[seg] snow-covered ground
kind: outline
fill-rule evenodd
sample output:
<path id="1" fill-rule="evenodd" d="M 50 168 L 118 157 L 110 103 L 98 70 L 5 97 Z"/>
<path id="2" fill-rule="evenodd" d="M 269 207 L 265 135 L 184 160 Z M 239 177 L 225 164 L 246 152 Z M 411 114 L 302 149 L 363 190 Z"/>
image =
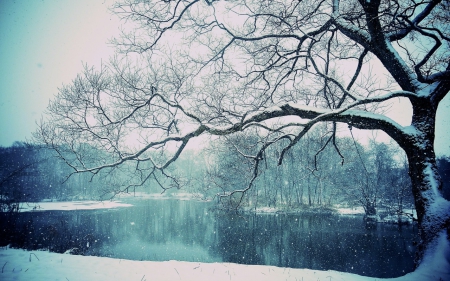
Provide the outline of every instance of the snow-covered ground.
<path id="1" fill-rule="evenodd" d="M 350 208 L 338 207 L 337 210 L 339 214 L 344 215 L 364 215 L 365 213 L 363 207 L 356 207 Z"/>
<path id="2" fill-rule="evenodd" d="M 402 277 L 390 279 L 371 278 L 353 274 L 334 271 L 322 271 L 318 270 L 283 268 L 271 266 L 251 265 L 244 265 L 228 263 L 207 263 L 172 261 L 159 262 L 145 261 L 136 261 L 99 257 L 50 253 L 46 251 L 26 251 L 18 249 L 2 248 L 0 252 L 0 265 L 2 269 L 0 275 L 0 280 L 61 280 L 65 281 L 84 280 L 108 281 L 115 280 L 152 280 L 156 281 L 163 280 L 191 280 L 202 281 L 241 280 L 245 281 L 254 280 L 262 281 L 267 280 L 318 281 L 359 281 L 392 280 L 403 281 L 450 280 L 449 263 L 442 253 L 438 253 L 434 259 L 417 270 Z"/>
<path id="3" fill-rule="evenodd" d="M 181 192 L 165 193 L 157 193 L 135 192 L 131 192 L 129 193 L 123 193 L 119 194 L 114 198 L 123 199 L 168 199 L 189 200 L 200 200 L 205 201 L 207 200 L 203 200 L 203 195 L 194 193 Z"/>
<path id="4" fill-rule="evenodd" d="M 133 206 L 130 204 L 122 203 L 119 201 L 70 201 L 68 202 L 43 202 L 31 203 L 25 202 L 20 204 L 20 212 L 40 211 L 61 210 L 67 211 L 72 210 L 85 210 L 104 209 L 108 209 L 122 207 L 128 207 Z"/>
<path id="5" fill-rule="evenodd" d="M 362 216 L 365 214 L 363 207 L 353 207 L 353 208 L 338 206 L 334 206 L 336 207 L 326 210 L 334 212 L 339 215 Z M 244 211 L 257 213 L 258 214 L 267 214 L 284 213 L 287 211 L 283 209 L 275 207 L 259 207 L 255 208 L 251 207 L 252 208 L 243 208 Z M 373 217 L 374 221 L 381 223 L 398 223 L 399 219 L 397 215 L 387 215 L 385 213 L 383 219 L 378 215 Z M 412 217 L 417 219 L 417 215 L 415 211 L 412 213 L 408 213 L 408 215 L 401 215 L 400 217 L 402 222 L 407 223 L 413 223 Z M 319 213 L 324 212 L 324 209 L 317 208 L 319 209 L 304 209 L 292 210 L 292 212 L 307 213 L 312 213 L 317 212 Z M 386 211 L 383 209 L 379 209 L 380 213 L 384 213 Z"/>
<path id="6" fill-rule="evenodd" d="M 93 201 L 95 200 L 83 201 L 53 201 L 48 199 L 41 202 L 24 202 L 20 203 L 20 212 L 40 211 L 61 210 L 65 211 L 76 210 L 112 209 L 110 208 L 128 207 L 133 206 L 130 202 L 130 200 L 148 200 L 167 199 L 190 200 L 199 200 L 202 198 L 200 194 L 196 194 L 180 192 L 168 194 L 155 193 L 135 192 L 130 193 L 122 193 L 115 196 L 115 200 Z M 121 199 L 126 200 L 127 204 L 120 201 Z"/>
<path id="7" fill-rule="evenodd" d="M 364 215 L 365 213 L 363 207 L 360 207 L 346 208 L 338 206 L 336 209 L 338 214 L 343 215 Z M 375 221 L 381 223 L 398 223 L 399 219 L 399 215 L 386 215 L 382 220 L 379 215 L 375 215 L 377 216 L 374 216 Z M 400 218 L 402 222 L 411 223 L 413 222 L 413 216 L 416 220 L 417 218 L 417 214 L 414 209 L 414 211 L 409 212 L 405 212 L 405 214 L 404 215 L 400 215 Z M 383 209 L 382 209 L 377 210 L 381 213 L 386 211 Z"/>

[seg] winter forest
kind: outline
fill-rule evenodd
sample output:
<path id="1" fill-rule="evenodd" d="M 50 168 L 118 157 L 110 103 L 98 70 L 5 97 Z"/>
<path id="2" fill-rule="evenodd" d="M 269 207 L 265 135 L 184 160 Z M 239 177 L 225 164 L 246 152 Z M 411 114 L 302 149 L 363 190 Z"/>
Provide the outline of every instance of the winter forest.
<path id="1" fill-rule="evenodd" d="M 245 197 L 228 198 L 219 202 L 221 207 L 228 209 L 274 207 L 289 210 L 316 208 L 332 208 L 337 205 L 356 207 L 363 207 L 366 215 L 376 215 L 378 208 L 389 211 L 390 215 L 402 215 L 405 209 L 414 209 L 414 204 L 405 156 L 395 144 L 378 143 L 372 140 L 367 147 L 350 138 L 337 139 L 347 162 L 342 163 L 342 159 L 337 155 L 325 149 L 320 153 L 316 153 L 324 147 L 323 138 L 316 136 L 324 130 L 315 132 L 301 141 L 305 142 L 292 149 L 286 157 L 287 162 L 279 167 L 269 160 L 264 163 L 264 170 L 254 184 L 255 188 L 248 192 Z M 123 182 L 127 182 L 126 175 L 115 175 L 113 179 L 107 174 L 96 177 L 83 173 L 67 178 L 71 170 L 63 161 L 59 160 L 53 151 L 37 146 L 17 142 L 11 147 L 1 148 L 1 207 L 3 212 L 12 212 L 23 202 L 39 202 L 43 200 L 65 201 L 84 200 L 109 200 L 122 192 Z M 212 200 L 218 194 L 225 194 L 248 184 L 253 170 L 253 164 L 235 149 L 235 145 L 250 143 L 252 136 L 238 135 L 233 138 L 218 142 L 201 150 L 188 150 L 177 160 L 172 169 L 181 182 L 178 188 L 203 200 Z M 438 159 L 438 168 L 443 178 L 445 195 L 449 193 L 450 160 L 444 157 Z M 174 193 L 172 189 L 165 190 L 156 184 L 140 187 L 131 187 L 124 192 L 133 193 L 136 189 L 150 193 Z M 250 154 L 254 145 L 244 147 Z M 277 152 L 269 150 L 266 158 Z M 96 157 L 97 152 L 91 151 L 91 156 Z"/>
<path id="2" fill-rule="evenodd" d="M 238 267 L 245 265 L 274 266 L 277 275 L 266 280 L 339 280 L 371 280 L 375 278 L 393 278 L 397 280 L 447 280 L 450 276 L 450 155 L 436 155 L 434 148 L 438 107 L 450 90 L 450 2 L 446 0 L 416 1 L 375 0 L 329 1 L 302 0 L 257 1 L 189 0 L 161 1 L 121 0 L 110 7 L 110 12 L 122 21 L 120 35 L 110 40 L 116 53 L 99 67 L 83 64 L 83 70 L 71 82 L 60 87 L 39 122 L 31 140 L 0 148 L 0 206 L 2 219 L 0 241 L 4 249 L 2 274 L 9 278 L 27 278 L 27 274 L 16 275 L 13 261 L 25 269 L 15 248 L 50 252 L 40 255 L 51 262 L 53 253 L 77 255 L 73 263 L 84 265 L 90 255 L 98 266 L 113 267 L 114 259 L 161 262 L 168 261 L 180 279 L 193 280 L 197 268 L 213 269 L 212 274 L 198 276 L 207 279 L 222 265 L 237 264 L 233 276 L 242 281 L 247 269 L 258 275 L 264 267 Z M 63 266 L 49 275 L 38 264 L 32 271 L 47 277 L 73 276 L 73 268 Z M 199 263 L 181 275 L 173 261 Z M 402 107 L 412 108 L 406 122 L 400 120 L 397 110 Z M 233 277 L 228 269 L 217 276 L 229 280 Z M 148 275 L 140 280 L 172 280 Z M 39 252 L 31 252 L 28 261 L 32 262 L 32 253 L 39 262 Z M 188 263 L 177 264 L 180 272 Z"/>

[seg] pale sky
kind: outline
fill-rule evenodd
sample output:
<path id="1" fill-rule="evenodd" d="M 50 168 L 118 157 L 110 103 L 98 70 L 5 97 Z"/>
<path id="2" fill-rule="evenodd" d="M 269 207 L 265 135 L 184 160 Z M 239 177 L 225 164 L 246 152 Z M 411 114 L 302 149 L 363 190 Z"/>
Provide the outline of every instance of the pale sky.
<path id="1" fill-rule="evenodd" d="M 82 69 L 82 61 L 90 64 L 99 65 L 102 59 L 106 62 L 112 51 L 106 43 L 118 30 L 119 21 L 106 10 L 112 2 L 111 0 L 78 0 L 74 1 L 66 0 L 0 0 L 0 146 L 9 146 L 15 141 L 23 141 L 31 136 L 31 132 L 35 130 L 37 121 L 47 106 L 49 101 L 58 91 L 58 87 L 71 82 Z"/>
<path id="2" fill-rule="evenodd" d="M 36 129 L 36 123 L 40 118 L 51 98 L 58 93 L 58 88 L 63 84 L 68 84 L 82 69 L 82 61 L 91 65 L 99 65 L 102 61 L 107 61 L 112 52 L 107 43 L 109 38 L 118 33 L 119 22 L 117 18 L 109 13 L 108 8 L 115 0 L 15 0 L 0 0 L 0 146 L 10 146 L 15 141 L 24 141 L 31 137 L 31 132 Z M 450 121 L 450 96 L 447 97 L 438 110 L 438 120 L 436 138 L 436 153 L 440 155 L 450 155 L 450 127 L 446 122 Z M 396 119 L 400 124 L 405 125 L 409 122 L 411 109 L 408 105 L 401 104 L 393 108 L 389 116 Z"/>

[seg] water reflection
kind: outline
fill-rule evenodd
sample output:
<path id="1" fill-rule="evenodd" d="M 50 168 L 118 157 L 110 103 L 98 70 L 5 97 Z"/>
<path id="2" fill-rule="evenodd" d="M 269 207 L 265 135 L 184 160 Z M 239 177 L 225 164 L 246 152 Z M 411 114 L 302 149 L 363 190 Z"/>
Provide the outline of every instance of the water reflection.
<path id="1" fill-rule="evenodd" d="M 285 267 L 318 269 L 323 270 L 334 270 L 357 273 L 369 276 L 384 277 L 400 276 L 413 270 L 413 261 L 414 249 L 412 245 L 413 231 L 410 227 L 406 227 L 400 232 L 397 227 L 389 225 L 378 225 L 367 230 L 361 218 L 354 218 L 331 216 L 303 215 L 286 215 L 252 215 L 242 217 L 234 216 L 230 218 L 221 220 L 219 227 L 220 239 L 218 252 L 222 252 L 223 260 L 229 262 L 256 264 L 267 264 Z"/>
<path id="2" fill-rule="evenodd" d="M 209 211 L 210 204 L 202 202 L 167 200 L 143 200 L 134 202 L 135 207 L 110 210 L 84 211 L 58 211 L 27 213 L 20 214 L 20 220 L 15 224 L 2 218 L 3 230 L 0 243 L 31 249 L 43 248 L 58 252 L 64 252 L 68 250 L 75 254 L 94 255 L 137 260 L 177 260 L 207 262 L 229 262 L 249 264 L 264 264 L 285 267 L 346 271 L 370 276 L 383 277 L 399 276 L 413 270 L 413 261 L 414 249 L 412 241 L 415 230 L 410 226 L 399 227 L 380 224 L 367 228 L 360 218 L 329 216 L 284 214 L 274 215 L 255 215 L 217 214 Z"/>

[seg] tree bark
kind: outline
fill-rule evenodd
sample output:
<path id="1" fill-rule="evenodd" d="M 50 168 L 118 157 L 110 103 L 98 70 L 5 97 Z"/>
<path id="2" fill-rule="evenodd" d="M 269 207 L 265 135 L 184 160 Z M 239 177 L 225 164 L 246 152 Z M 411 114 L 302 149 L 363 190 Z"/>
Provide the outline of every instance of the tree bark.
<path id="1" fill-rule="evenodd" d="M 450 202 L 444 199 L 442 193 L 442 182 L 437 167 L 436 158 L 434 150 L 435 111 L 430 103 L 423 100 L 419 103 L 413 103 L 414 116 L 412 125 L 419 132 L 411 137 L 407 143 L 403 144 L 403 148 L 406 152 L 409 164 L 409 175 L 411 179 L 413 193 L 417 215 L 420 239 L 416 256 L 416 266 L 420 263 L 424 257 L 425 250 L 430 248 L 433 243 L 435 243 L 442 231 L 447 231 L 447 240 L 450 240 Z"/>

